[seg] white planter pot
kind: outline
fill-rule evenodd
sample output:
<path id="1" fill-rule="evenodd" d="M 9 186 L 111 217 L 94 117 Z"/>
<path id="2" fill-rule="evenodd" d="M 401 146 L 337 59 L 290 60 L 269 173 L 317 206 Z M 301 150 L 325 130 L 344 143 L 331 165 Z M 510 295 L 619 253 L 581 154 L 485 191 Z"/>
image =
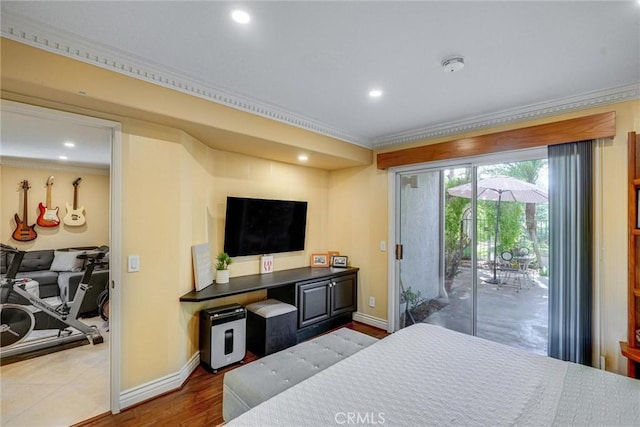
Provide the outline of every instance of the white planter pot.
<path id="1" fill-rule="evenodd" d="M 224 284 L 229 282 L 229 270 L 216 270 L 216 281 L 215 279 L 216 284 Z"/>

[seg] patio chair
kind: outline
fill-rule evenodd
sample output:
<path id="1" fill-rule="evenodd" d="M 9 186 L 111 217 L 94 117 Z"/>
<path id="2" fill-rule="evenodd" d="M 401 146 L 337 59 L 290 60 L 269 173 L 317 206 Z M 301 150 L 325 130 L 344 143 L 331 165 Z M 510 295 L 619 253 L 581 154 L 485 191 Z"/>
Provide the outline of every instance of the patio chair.
<path id="1" fill-rule="evenodd" d="M 512 251 L 505 251 L 501 253 L 501 258 L 507 264 L 500 267 L 500 271 L 504 272 L 504 281 L 497 285 L 499 289 L 502 286 L 516 286 L 517 284 L 518 291 L 523 290 L 523 284 L 528 288 L 533 284 L 528 272 L 528 266 L 532 259 L 529 255 L 529 248 L 519 248 Z M 513 283 L 509 285 L 510 279 L 513 279 Z"/>
<path id="2" fill-rule="evenodd" d="M 502 273 L 503 278 L 498 285 L 498 289 L 503 285 L 507 284 L 514 274 L 519 270 L 514 266 L 513 261 L 514 257 L 512 251 L 503 251 L 500 255 L 501 260 L 499 266 L 498 270 Z"/>

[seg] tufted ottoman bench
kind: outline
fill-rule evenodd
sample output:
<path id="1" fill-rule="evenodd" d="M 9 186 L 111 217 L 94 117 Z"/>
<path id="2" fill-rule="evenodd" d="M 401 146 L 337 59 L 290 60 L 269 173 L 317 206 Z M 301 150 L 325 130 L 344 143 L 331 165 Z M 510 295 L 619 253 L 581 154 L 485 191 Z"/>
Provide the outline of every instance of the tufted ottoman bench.
<path id="1" fill-rule="evenodd" d="M 227 422 L 272 397 L 379 340 L 351 329 L 343 328 L 330 333 L 323 335 L 260 359 L 226 373 L 223 382 L 223 418 Z"/>

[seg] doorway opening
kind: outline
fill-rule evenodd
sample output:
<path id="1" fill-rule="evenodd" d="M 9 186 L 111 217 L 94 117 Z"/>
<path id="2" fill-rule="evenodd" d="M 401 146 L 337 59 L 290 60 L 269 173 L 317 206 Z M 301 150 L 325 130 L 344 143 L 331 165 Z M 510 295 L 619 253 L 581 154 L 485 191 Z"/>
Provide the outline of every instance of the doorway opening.
<path id="1" fill-rule="evenodd" d="M 120 123 L 10 101 L 2 100 L 2 155 L 3 217 L 7 217 L 0 229 L 4 230 L 12 217 L 6 209 L 17 204 L 20 193 L 14 191 L 16 183 L 29 180 L 34 188 L 29 193 L 29 208 L 38 208 L 38 201 L 43 202 L 47 181 L 46 207 L 60 207 L 60 224 L 36 226 L 37 237 L 29 241 L 17 241 L 4 231 L 2 243 L 27 252 L 52 252 L 54 260 L 57 249 L 100 247 L 110 254 L 108 268 L 105 264 L 100 271 L 94 270 L 93 278 L 100 276 L 100 285 L 106 287 L 109 298 L 108 321 L 89 306 L 98 300 L 89 288 L 85 294 L 94 296 L 82 301 L 80 320 L 99 329 L 105 342 L 52 352 L 2 367 L 2 423 L 32 425 L 46 418 L 52 423 L 70 425 L 109 411 L 119 412 L 119 293 L 112 284 L 119 281 L 121 265 L 116 254 L 120 253 L 119 225 L 120 199 Z M 82 206 L 85 222 L 65 223 L 65 205 L 78 212 Z M 39 295 L 64 300 L 67 296 L 55 279 L 50 290 L 60 295 Z M 71 276 L 85 273 L 68 270 L 59 275 Z M 37 211 L 28 210 L 29 218 L 36 219 Z M 50 329 L 45 329 L 38 333 L 49 334 Z M 73 404 L 60 406 L 62 401 Z M 37 385 L 26 383 L 35 380 Z"/>

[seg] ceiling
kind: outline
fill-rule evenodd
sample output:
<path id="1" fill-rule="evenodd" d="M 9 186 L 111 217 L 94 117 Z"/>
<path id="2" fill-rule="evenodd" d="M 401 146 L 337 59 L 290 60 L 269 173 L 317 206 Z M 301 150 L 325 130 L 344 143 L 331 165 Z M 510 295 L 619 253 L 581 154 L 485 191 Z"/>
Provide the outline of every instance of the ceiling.
<path id="1" fill-rule="evenodd" d="M 39 166 L 40 162 L 53 163 L 58 168 L 74 168 L 81 167 L 85 168 L 108 169 L 111 157 L 111 146 L 112 132 L 110 128 L 88 124 L 70 114 L 57 114 L 53 115 L 45 109 L 20 107 L 13 103 L 3 101 L 1 113 L 0 142 L 0 156 L 4 164 Z"/>
<path id="2" fill-rule="evenodd" d="M 17 2 L 1 1 L 2 35 L 167 87 L 367 147 L 379 147 L 614 102 L 640 97 L 640 4 L 636 1 L 511 2 L 459 1 L 316 2 L 128 1 Z M 462 56 L 466 67 L 455 73 L 443 73 L 442 61 L 453 56 Z M 230 20 L 230 12 L 238 7 L 250 13 L 252 21 L 243 25 Z M 39 36 L 28 42 L 18 35 L 21 31 Z M 383 95 L 373 99 L 367 94 L 376 87 Z M 55 46 L 71 46 L 64 53 Z"/>

